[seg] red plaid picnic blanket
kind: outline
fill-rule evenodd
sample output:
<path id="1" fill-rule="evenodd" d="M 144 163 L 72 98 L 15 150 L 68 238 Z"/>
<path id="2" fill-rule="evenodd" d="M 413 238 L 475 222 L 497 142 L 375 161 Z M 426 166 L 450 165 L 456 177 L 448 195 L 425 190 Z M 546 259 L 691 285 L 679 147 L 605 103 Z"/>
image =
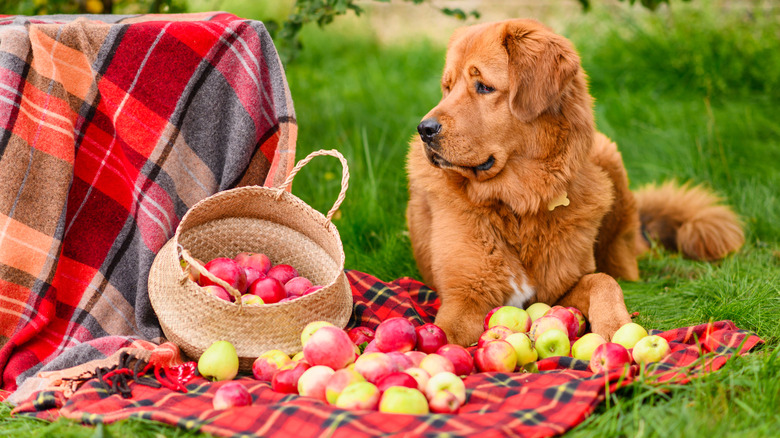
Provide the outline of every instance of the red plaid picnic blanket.
<path id="1" fill-rule="evenodd" d="M 631 383 L 637 377 L 638 369 L 635 364 L 625 378 L 619 372 L 594 374 L 587 369 L 589 363 L 566 357 L 539 360 L 540 373 L 478 373 L 465 378 L 468 400 L 458 414 L 400 415 L 366 411 L 345 411 L 311 398 L 273 392 L 269 384 L 245 376 L 238 380 L 249 389 L 253 399 L 252 406 L 223 410 L 212 410 L 212 401 L 215 390 L 226 382 L 211 383 L 199 377 L 187 384 L 187 394 L 135 385 L 132 398 L 124 399 L 118 394 L 110 395 L 94 380 L 88 382 L 65 402 L 56 392 L 40 392 L 16 408 L 15 414 L 51 419 L 62 416 L 89 424 L 106 423 L 131 417 L 157 421 L 184 428 L 224 436 L 368 437 L 394 435 L 419 436 L 485 437 L 552 436 L 564 433 L 584 420 L 606 396 L 607 392 Z M 682 384 L 720 368 L 733 354 L 744 354 L 761 341 L 756 335 L 737 329 L 729 320 L 659 333 L 670 342 L 672 353 L 646 370 L 644 379 L 660 383 Z M 432 321 L 440 303 L 435 292 L 415 280 L 404 278 L 388 283 L 361 272 L 347 271 L 355 305 L 348 327 L 363 326 L 375 328 L 379 322 L 390 317 L 403 316 L 418 325 Z"/>
<path id="2" fill-rule="evenodd" d="M 135 342 L 162 340 L 162 333 L 148 299 L 147 276 L 156 253 L 173 234 L 181 217 L 194 203 L 221 190 L 248 184 L 279 185 L 293 168 L 296 133 L 295 116 L 284 72 L 271 39 L 262 23 L 221 13 L 179 15 L 22 17 L 0 16 L 0 283 L 0 389 L 0 399 L 43 368 L 62 369 L 108 355 Z"/>

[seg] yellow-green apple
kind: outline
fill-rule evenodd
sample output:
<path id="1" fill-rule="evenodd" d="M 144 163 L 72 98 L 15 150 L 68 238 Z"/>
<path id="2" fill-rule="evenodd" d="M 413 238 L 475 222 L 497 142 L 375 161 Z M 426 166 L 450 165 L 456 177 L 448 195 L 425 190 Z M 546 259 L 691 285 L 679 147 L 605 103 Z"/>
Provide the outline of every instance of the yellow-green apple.
<path id="1" fill-rule="evenodd" d="M 534 321 L 528 335 L 535 344 L 540 335 L 546 331 L 552 329 L 556 329 L 566 333 L 568 339 L 568 327 L 559 319 L 550 315 L 545 315 Z"/>
<path id="2" fill-rule="evenodd" d="M 590 361 L 593 353 L 598 346 L 607 342 L 601 335 L 594 333 L 587 333 L 573 343 L 571 350 L 571 353 L 574 358 L 586 361 Z"/>
<path id="3" fill-rule="evenodd" d="M 252 372 L 255 379 L 262 381 L 271 381 L 275 372 L 287 365 L 293 362 L 293 360 L 280 350 L 276 349 L 264 352 L 253 361 Z"/>
<path id="4" fill-rule="evenodd" d="M 494 326 L 489 328 L 480 335 L 477 346 L 480 348 L 485 346 L 488 343 L 495 340 L 503 340 L 514 332 L 510 329 L 504 326 Z"/>
<path id="5" fill-rule="evenodd" d="M 273 375 L 272 382 L 272 389 L 277 392 L 281 393 L 296 394 L 298 393 L 298 382 L 302 374 L 311 367 L 309 364 L 304 361 L 300 361 L 298 362 L 293 362 L 284 366 Z"/>
<path id="6" fill-rule="evenodd" d="M 305 360 L 304 356 L 303 351 L 301 351 L 291 356 L 291 360 L 294 362 Z"/>
<path id="7" fill-rule="evenodd" d="M 432 377 L 440 373 L 445 372 L 454 373 L 455 369 L 451 361 L 445 357 L 435 353 L 428 354 L 420 363 L 419 367 L 427 372 Z"/>
<path id="8" fill-rule="evenodd" d="M 569 356 L 571 346 L 568 335 L 565 331 L 557 329 L 548 329 L 538 336 L 534 344 L 536 350 L 540 359 L 558 356 Z"/>
<path id="9" fill-rule="evenodd" d="M 343 368 L 355 361 L 355 346 L 349 338 L 345 331 L 337 327 L 331 326 L 324 326 L 315 331 L 303 346 L 304 359 L 311 365 L 324 365 L 336 370 Z"/>
<path id="10" fill-rule="evenodd" d="M 639 340 L 634 346 L 632 352 L 633 360 L 638 364 L 647 364 L 653 362 L 657 362 L 664 358 L 670 351 L 670 347 L 666 339 L 657 335 L 649 335 Z"/>
<path id="11" fill-rule="evenodd" d="M 278 280 L 268 277 L 262 278 L 255 281 L 248 287 L 247 292 L 249 294 L 256 295 L 263 299 L 264 303 L 269 304 L 276 303 L 287 297 L 284 287 Z"/>
<path id="12" fill-rule="evenodd" d="M 620 344 L 608 342 L 597 346 L 591 357 L 589 368 L 595 373 L 599 373 L 603 371 L 622 369 L 630 365 L 632 359 L 627 349 Z"/>
<path id="13" fill-rule="evenodd" d="M 472 355 L 462 346 L 455 344 L 446 344 L 439 348 L 435 353 L 446 358 L 452 362 L 454 369 L 454 374 L 461 376 L 465 376 L 469 375 L 473 372 L 474 364 Z"/>
<path id="14" fill-rule="evenodd" d="M 245 294 L 241 296 L 241 301 L 243 305 L 253 306 L 257 306 L 262 305 L 265 303 L 263 301 L 259 296 L 250 294 Z"/>
<path id="15" fill-rule="evenodd" d="M 418 389 L 399 386 L 395 386 L 389 388 L 382 394 L 378 409 L 380 412 L 389 413 L 418 415 L 429 414 L 428 400 Z"/>
<path id="16" fill-rule="evenodd" d="M 245 269 L 249 268 L 256 270 L 265 276 L 272 266 L 270 259 L 264 253 L 244 252 L 239 252 L 233 259 L 238 265 Z"/>
<path id="17" fill-rule="evenodd" d="M 237 375 L 239 367 L 239 359 L 235 347 L 228 341 L 221 340 L 213 343 L 203 352 L 198 360 L 198 371 L 203 377 L 214 381 L 231 380 Z"/>
<path id="18" fill-rule="evenodd" d="M 315 332 L 321 328 L 326 326 L 335 327 L 332 323 L 322 320 L 316 320 L 308 323 L 304 328 L 301 333 L 301 345 L 304 346 L 308 340 Z"/>
<path id="19" fill-rule="evenodd" d="M 200 285 L 200 273 L 197 268 L 190 265 L 187 261 L 182 259 L 180 261 L 180 265 L 184 272 L 188 273 L 188 276 L 190 280 Z M 204 265 L 200 260 L 196 259 L 202 265 Z"/>
<path id="20" fill-rule="evenodd" d="M 224 281 L 236 290 L 241 291 L 246 290 L 246 276 L 244 271 L 236 262 L 229 258 L 223 257 L 219 257 L 210 261 L 204 266 L 207 271 L 214 276 Z M 202 286 L 215 285 L 219 285 L 205 275 L 201 275 L 200 282 Z"/>
<path id="21" fill-rule="evenodd" d="M 386 353 L 392 360 L 395 367 L 395 371 L 402 371 L 410 367 L 414 366 L 411 358 L 404 353 L 394 351 Z"/>
<path id="22" fill-rule="evenodd" d="M 220 386 L 215 392 L 212 404 L 214 409 L 217 410 L 251 405 L 252 401 L 251 395 L 244 385 L 237 381 L 230 381 Z"/>
<path id="23" fill-rule="evenodd" d="M 551 307 L 547 304 L 540 302 L 532 304 L 527 308 L 525 309 L 533 321 L 535 321 L 545 315 L 549 311 Z"/>
<path id="24" fill-rule="evenodd" d="M 351 367 L 347 367 L 337 371 L 329 378 L 325 388 L 327 402 L 332 405 L 336 403 L 338 397 L 346 387 L 353 383 L 364 382 L 365 380 L 362 375 L 361 375 Z"/>
<path id="25" fill-rule="evenodd" d="M 355 327 L 347 331 L 348 335 L 353 342 L 354 343 L 359 346 L 365 343 L 371 342 L 374 338 L 375 334 L 374 330 L 367 327 Z"/>
<path id="26" fill-rule="evenodd" d="M 404 372 L 412 376 L 416 380 L 417 384 L 417 389 L 424 391 L 426 385 L 431 376 L 428 372 L 420 368 L 413 367 L 405 370 Z"/>
<path id="27" fill-rule="evenodd" d="M 207 292 L 222 300 L 229 301 L 227 302 L 232 302 L 234 299 L 222 286 L 211 284 L 212 285 L 202 286 L 202 289 Z"/>
<path id="28" fill-rule="evenodd" d="M 502 306 L 497 306 L 499 307 L 495 307 L 488 312 L 485 317 L 483 323 L 483 331 L 487 330 L 489 328 L 488 324 L 489 324 L 490 319 L 495 312 Z"/>
<path id="29" fill-rule="evenodd" d="M 570 341 L 572 341 L 577 337 L 577 333 L 579 329 L 579 321 L 573 313 L 563 306 L 553 306 L 545 316 L 551 316 L 560 319 L 566 327 L 566 332 Z"/>
<path id="30" fill-rule="evenodd" d="M 419 351 L 414 350 L 403 353 L 411 360 L 413 368 L 414 367 L 419 367 L 419 365 L 423 358 L 427 356 L 427 354 Z"/>
<path id="31" fill-rule="evenodd" d="M 381 393 L 375 385 L 369 382 L 356 382 L 345 387 L 337 399 L 335 405 L 340 408 L 350 410 L 375 410 L 379 402 Z"/>
<path id="32" fill-rule="evenodd" d="M 534 362 L 538 359 L 538 352 L 534 349 L 533 344 L 527 334 L 518 332 L 519 333 L 514 333 L 506 338 L 505 339 L 513 348 L 517 356 L 517 366 L 521 367 L 526 364 Z"/>
<path id="33" fill-rule="evenodd" d="M 611 342 L 620 344 L 627 349 L 631 349 L 641 339 L 648 336 L 648 332 L 640 325 L 636 323 L 630 322 L 622 326 L 616 331 L 612 337 Z"/>
<path id="34" fill-rule="evenodd" d="M 381 322 L 378 326 L 375 332 L 375 340 L 377 348 L 383 352 L 397 351 L 404 352 L 413 350 L 417 343 L 417 337 L 414 325 L 407 319 L 400 317 L 394 317 Z"/>
<path id="35" fill-rule="evenodd" d="M 504 340 L 493 340 L 475 351 L 474 357 L 477 369 L 483 372 L 512 372 L 515 368 L 517 364 L 517 356 L 513 346 Z"/>
<path id="36" fill-rule="evenodd" d="M 573 313 L 577 319 L 579 323 L 579 327 L 577 333 L 577 337 L 581 337 L 585 334 L 587 327 L 587 321 L 583 313 L 579 309 L 572 307 L 566 307 L 569 311 Z"/>
<path id="37" fill-rule="evenodd" d="M 395 386 L 402 386 L 417 389 L 418 385 L 416 379 L 410 375 L 404 372 L 394 372 L 381 378 L 376 384 L 381 393 L 389 388 Z"/>
<path id="38" fill-rule="evenodd" d="M 290 265 L 286 264 L 277 264 L 270 268 L 268 272 L 266 273 L 266 277 L 277 279 L 281 284 L 285 284 L 292 279 L 299 276 L 298 272 L 295 268 Z"/>
<path id="39" fill-rule="evenodd" d="M 448 343 L 447 337 L 444 331 L 436 325 L 432 323 L 427 323 L 420 326 L 415 329 L 417 337 L 416 350 L 423 352 L 427 354 L 434 353 L 440 347 Z"/>
<path id="40" fill-rule="evenodd" d="M 396 371 L 395 364 L 390 356 L 385 353 L 379 352 L 373 352 L 369 353 L 365 353 L 357 358 L 355 362 L 355 370 L 363 376 L 368 382 L 375 383 L 384 376 Z"/>
<path id="41" fill-rule="evenodd" d="M 531 318 L 525 310 L 514 306 L 501 306 L 491 317 L 488 323 L 488 328 L 496 326 L 503 326 L 508 328 L 514 332 L 526 332 L 530 329 L 532 322 Z"/>
<path id="42" fill-rule="evenodd" d="M 299 395 L 312 397 L 323 401 L 327 401 L 326 396 L 326 386 L 330 378 L 335 372 L 333 369 L 322 365 L 317 365 L 309 368 L 300 376 L 297 386 Z"/>
<path id="43" fill-rule="evenodd" d="M 428 400 L 432 400 L 436 394 L 442 391 L 448 391 L 455 395 L 461 406 L 466 400 L 466 388 L 463 380 L 459 377 L 452 373 L 444 372 L 431 377 L 427 383 L 425 389 L 425 394 Z"/>

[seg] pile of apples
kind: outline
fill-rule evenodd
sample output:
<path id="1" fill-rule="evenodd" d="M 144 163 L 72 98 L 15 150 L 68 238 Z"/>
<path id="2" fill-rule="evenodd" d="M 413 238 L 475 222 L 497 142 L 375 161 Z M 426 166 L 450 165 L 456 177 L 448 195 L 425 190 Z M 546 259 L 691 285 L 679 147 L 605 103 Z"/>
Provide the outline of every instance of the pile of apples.
<path id="1" fill-rule="evenodd" d="M 314 292 L 323 286 L 315 285 L 307 278 L 299 275 L 298 271 L 292 266 L 287 264 L 279 264 L 273 265 L 269 257 L 262 253 L 240 252 L 233 258 L 221 257 L 213 259 L 204 265 L 207 271 L 225 282 L 241 293 L 241 301 L 243 305 L 256 305 L 269 304 L 289 301 Z M 189 275 L 191 279 L 214 296 L 227 301 L 235 301 L 234 297 L 221 286 L 206 276 L 201 274 L 194 268 L 189 268 Z"/>
<path id="2" fill-rule="evenodd" d="M 644 364 L 660 360 L 670 351 L 667 341 L 659 336 L 650 336 L 639 324 L 629 323 L 620 328 L 609 343 L 595 333 L 586 333 L 587 321 L 578 309 L 535 303 L 526 310 L 511 306 L 497 307 L 486 315 L 483 333 L 475 346 L 468 348 L 448 343 L 446 335 L 438 326 L 429 323 L 416 327 L 405 318 L 391 318 L 381 323 L 375 332 L 365 327 L 343 330 L 325 321 L 312 322 L 305 327 L 301 335 L 302 350 L 291 357 L 279 350 L 266 351 L 254 361 L 252 371 L 255 379 L 270 382 L 274 391 L 312 397 L 343 409 L 377 410 L 381 412 L 406 414 L 457 413 L 466 402 L 465 377 L 478 372 L 534 371 L 536 360 L 557 356 L 569 356 L 588 361 L 593 372 L 625 368 L 633 362 Z M 232 380 L 238 373 L 238 358 L 232 344 L 219 340 L 204 352 L 197 365 L 201 375 L 216 380 Z M 213 402 L 215 409 L 251 404 L 251 399 L 245 387 L 238 382 L 230 382 L 218 388 Z"/>

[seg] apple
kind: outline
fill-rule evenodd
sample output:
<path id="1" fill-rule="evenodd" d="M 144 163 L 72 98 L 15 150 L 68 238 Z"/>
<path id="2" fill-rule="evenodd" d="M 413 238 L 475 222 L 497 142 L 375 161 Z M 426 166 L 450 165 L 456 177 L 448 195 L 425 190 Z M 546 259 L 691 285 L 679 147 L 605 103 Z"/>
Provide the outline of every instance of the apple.
<path id="1" fill-rule="evenodd" d="M 587 325 L 587 321 L 583 313 L 579 309 L 572 307 L 566 307 L 566 309 L 573 313 L 577 319 L 579 323 L 579 327 L 577 333 L 577 337 L 581 337 L 586 333 Z"/>
<path id="2" fill-rule="evenodd" d="M 534 344 L 536 350 L 540 359 L 558 356 L 569 356 L 571 346 L 567 332 L 557 329 L 550 329 L 539 335 Z"/>
<path id="3" fill-rule="evenodd" d="M 532 342 L 526 333 L 519 333 L 514 333 L 506 338 L 505 341 L 509 343 L 513 348 L 517 357 L 517 366 L 521 367 L 529 363 L 535 362 L 538 358 L 538 354 L 534 347 Z"/>
<path id="4" fill-rule="evenodd" d="M 551 308 L 549 305 L 541 302 L 537 302 L 530 305 L 526 310 L 533 322 L 545 315 Z"/>
<path id="5" fill-rule="evenodd" d="M 182 259 L 180 261 L 180 265 L 183 271 L 187 272 L 190 280 L 200 285 L 200 273 L 197 268 L 190 265 L 187 261 Z M 200 260 L 196 259 L 202 265 L 204 265 Z"/>
<path id="6" fill-rule="evenodd" d="M 255 281 L 261 278 L 265 278 L 265 274 L 254 268 L 245 267 L 244 270 L 246 277 L 246 282 L 247 288 Z M 246 293 L 246 290 L 243 290 L 242 293 Z"/>
<path id="7" fill-rule="evenodd" d="M 404 372 L 408 374 L 414 378 L 417 383 L 417 389 L 424 391 L 425 387 L 431 376 L 428 372 L 420 368 L 413 367 L 405 370 Z"/>
<path id="8" fill-rule="evenodd" d="M 338 398 L 345 388 L 353 383 L 366 382 L 362 375 L 350 367 L 335 371 L 329 378 L 326 384 L 325 392 L 326 394 L 326 399 L 329 404 L 334 405 Z"/>
<path id="9" fill-rule="evenodd" d="M 304 277 L 294 277 L 288 281 L 284 284 L 284 288 L 288 297 L 296 297 L 303 296 L 304 292 L 312 286 L 312 282 L 308 279 Z"/>
<path id="10" fill-rule="evenodd" d="M 279 264 L 270 268 L 266 275 L 267 277 L 276 279 L 283 285 L 292 279 L 299 276 L 298 271 L 293 267 L 289 265 L 285 264 Z"/>
<path id="11" fill-rule="evenodd" d="M 229 302 L 233 302 L 233 297 L 221 286 L 214 284 L 210 284 L 212 285 L 202 286 L 202 287 L 206 292 L 211 294 L 218 298 Z"/>
<path id="12" fill-rule="evenodd" d="M 400 386 L 395 386 L 387 389 L 382 395 L 378 409 L 380 412 L 402 414 L 423 415 L 429 413 L 428 400 L 418 389 Z"/>
<path id="13" fill-rule="evenodd" d="M 293 362 L 283 367 L 275 373 L 272 379 L 272 389 L 277 392 L 281 393 L 296 394 L 298 393 L 298 382 L 303 373 L 311 367 L 309 364 L 304 361 L 300 361 L 298 362 Z"/>
<path id="14" fill-rule="evenodd" d="M 354 345 L 347 335 L 345 331 L 337 327 L 331 326 L 324 326 L 315 331 L 303 346 L 304 359 L 311 365 L 324 365 L 336 370 L 343 368 L 355 361 Z"/>
<path id="15" fill-rule="evenodd" d="M 319 320 L 317 321 L 313 321 L 307 324 L 304 328 L 301 333 L 301 345 L 304 346 L 308 340 L 315 332 L 321 328 L 326 326 L 335 327 L 330 321 Z"/>
<path id="16" fill-rule="evenodd" d="M 517 355 L 511 344 L 504 340 L 494 340 L 477 349 L 474 356 L 475 362 L 478 369 L 483 372 L 503 372 L 508 373 L 514 371 L 517 364 Z"/>
<path id="17" fill-rule="evenodd" d="M 426 353 L 434 353 L 440 347 L 448 343 L 446 333 L 439 327 L 432 323 L 426 323 L 415 329 L 417 337 L 416 350 Z"/>
<path id="18" fill-rule="evenodd" d="M 577 340 L 574 343 L 571 348 L 571 356 L 577 359 L 586 361 L 590 361 L 594 351 L 598 346 L 607 342 L 602 336 L 595 333 L 587 333 Z"/>
<path id="19" fill-rule="evenodd" d="M 232 259 L 224 257 L 219 257 L 210 261 L 204 266 L 207 271 L 216 277 L 224 281 L 236 290 L 241 291 L 246 290 L 246 276 L 244 270 L 240 267 Z M 203 274 L 200 279 L 200 286 L 219 285 Z"/>
<path id="20" fill-rule="evenodd" d="M 395 351 L 386 353 L 392 360 L 396 371 L 402 371 L 406 369 L 415 365 L 409 357 L 404 353 Z"/>
<path id="21" fill-rule="evenodd" d="M 628 351 L 625 347 L 620 344 L 608 342 L 597 346 L 592 355 L 589 366 L 592 372 L 597 373 L 611 370 L 622 369 L 629 365 L 632 360 Z"/>
<path id="22" fill-rule="evenodd" d="M 247 289 L 247 293 L 258 296 L 267 304 L 276 303 L 287 297 L 284 287 L 278 280 L 270 277 L 264 277 L 266 278 L 261 278 L 253 282 Z"/>
<path id="23" fill-rule="evenodd" d="M 453 414 L 457 413 L 462 404 L 461 404 L 456 396 L 451 391 L 444 390 L 436 393 L 433 397 L 429 399 L 429 408 L 431 412 L 438 413 Z"/>
<path id="24" fill-rule="evenodd" d="M 633 348 L 632 352 L 633 360 L 638 364 L 646 364 L 662 360 L 671 350 L 667 340 L 661 336 L 655 335 L 649 335 L 637 341 Z"/>
<path id="25" fill-rule="evenodd" d="M 252 372 L 255 379 L 262 381 L 272 381 L 274 373 L 283 367 L 293 362 L 285 353 L 280 350 L 276 349 L 274 350 L 270 350 L 263 353 L 254 360 L 252 367 Z"/>
<path id="26" fill-rule="evenodd" d="M 373 330 L 367 327 L 355 327 L 347 331 L 348 335 L 353 342 L 354 343 L 359 346 L 365 343 L 371 342 L 374 339 L 375 333 Z"/>
<path id="27" fill-rule="evenodd" d="M 541 317 L 534 321 L 528 335 L 535 344 L 538 337 L 547 330 L 554 329 L 560 330 L 568 335 L 568 328 L 559 318 L 549 315 Z"/>
<path id="28" fill-rule="evenodd" d="M 245 269 L 250 268 L 259 272 L 265 276 L 272 266 L 270 259 L 264 254 L 260 253 L 246 252 L 239 252 L 233 259 L 238 265 Z"/>
<path id="29" fill-rule="evenodd" d="M 411 361 L 413 367 L 419 367 L 419 365 L 423 359 L 427 356 L 427 354 L 419 351 L 413 350 L 411 351 L 405 352 L 404 355 L 408 357 Z"/>
<path id="30" fill-rule="evenodd" d="M 465 403 L 466 399 L 466 388 L 463 380 L 459 377 L 452 373 L 444 372 L 431 377 L 427 383 L 425 389 L 425 395 L 430 401 L 439 392 L 444 391 L 448 391 L 456 396 L 461 405 Z"/>
<path id="31" fill-rule="evenodd" d="M 214 381 L 231 380 L 237 375 L 239 367 L 239 359 L 235 347 L 228 341 L 221 340 L 213 343 L 203 352 L 198 360 L 197 368 L 200 374 L 205 378 Z"/>
<path id="32" fill-rule="evenodd" d="M 242 383 L 235 381 L 231 381 L 224 384 L 217 389 L 214 395 L 213 402 L 213 409 L 217 410 L 251 405 L 252 401 L 250 393 Z"/>
<path id="33" fill-rule="evenodd" d="M 355 370 L 363 376 L 368 382 L 375 383 L 383 377 L 396 371 L 395 364 L 390 356 L 381 352 L 373 352 L 371 353 L 365 353 L 357 358 L 355 362 Z"/>
<path id="34" fill-rule="evenodd" d="M 502 326 L 493 326 L 481 334 L 478 340 L 477 348 L 482 348 L 488 343 L 495 340 L 503 340 L 514 332 L 510 329 L 506 327 Z"/>
<path id="35" fill-rule="evenodd" d="M 436 353 L 433 353 L 428 355 L 420 362 L 419 367 L 427 372 L 432 377 L 440 373 L 445 372 L 454 373 L 455 369 L 453 363 L 448 359 Z"/>
<path id="36" fill-rule="evenodd" d="M 375 385 L 369 382 L 357 382 L 349 385 L 341 392 L 336 401 L 335 405 L 340 408 L 350 410 L 375 410 L 379 402 L 381 393 Z"/>
<path id="37" fill-rule="evenodd" d="M 459 376 L 466 376 L 472 374 L 474 367 L 474 361 L 472 355 L 462 346 L 455 344 L 446 344 L 439 348 L 435 353 L 446 358 L 453 364 L 455 374 Z"/>
<path id="38" fill-rule="evenodd" d="M 245 294 L 241 296 L 241 301 L 242 305 L 257 306 L 265 304 L 262 299 L 259 296 L 250 294 Z"/>
<path id="39" fill-rule="evenodd" d="M 612 337 L 611 342 L 619 344 L 623 346 L 627 349 L 631 349 L 641 339 L 648 336 L 648 332 L 640 325 L 636 323 L 630 322 L 622 326 L 616 331 Z"/>
<path id="40" fill-rule="evenodd" d="M 503 306 L 497 306 L 499 307 L 495 307 L 488 312 L 485 317 L 483 323 L 483 331 L 487 330 L 489 328 L 488 324 L 492 316 L 498 309 L 502 307 Z"/>
<path id="41" fill-rule="evenodd" d="M 309 368 L 300 376 L 297 387 L 299 395 L 312 397 L 327 402 L 326 393 L 326 386 L 330 378 L 335 372 L 332 368 L 321 365 L 317 365 Z"/>
<path id="42" fill-rule="evenodd" d="M 577 337 L 577 333 L 579 329 L 579 321 L 575 315 L 565 307 L 559 306 L 553 306 L 548 312 L 546 316 L 550 316 L 555 317 L 562 321 L 566 327 L 566 332 L 570 341 L 572 341 Z"/>
<path id="43" fill-rule="evenodd" d="M 292 362 L 296 362 L 300 361 L 305 360 L 303 351 L 300 351 L 292 356 L 291 358 Z"/>
<path id="44" fill-rule="evenodd" d="M 323 286 L 319 285 L 313 285 L 304 291 L 303 295 L 307 295 L 315 292 L 323 288 Z"/>
<path id="45" fill-rule="evenodd" d="M 376 385 L 381 392 L 386 391 L 389 387 L 400 386 L 418 389 L 418 384 L 415 378 L 409 374 L 404 372 L 393 372 L 379 379 Z"/>
<path id="46" fill-rule="evenodd" d="M 526 332 L 530 329 L 532 322 L 531 318 L 525 310 L 514 306 L 502 306 L 493 314 L 488 323 L 488 328 L 496 326 L 503 326 L 508 328 L 514 332 Z"/>
<path id="47" fill-rule="evenodd" d="M 377 348 L 383 352 L 395 351 L 406 352 L 414 349 L 417 344 L 417 337 L 414 325 L 409 320 L 399 317 L 394 317 L 386 320 L 380 323 L 375 332 L 375 340 Z"/>

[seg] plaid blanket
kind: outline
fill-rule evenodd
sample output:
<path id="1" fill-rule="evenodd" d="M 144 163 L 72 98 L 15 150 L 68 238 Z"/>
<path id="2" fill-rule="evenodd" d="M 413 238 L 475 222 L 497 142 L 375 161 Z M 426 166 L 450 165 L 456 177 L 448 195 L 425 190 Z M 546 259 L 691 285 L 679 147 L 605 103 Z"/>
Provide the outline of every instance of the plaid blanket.
<path id="1" fill-rule="evenodd" d="M 125 400 L 118 394 L 110 395 L 94 380 L 89 381 L 66 402 L 56 392 L 40 392 L 16 408 L 15 413 L 51 420 L 62 416 L 89 424 L 105 423 L 132 417 L 157 421 L 184 428 L 224 436 L 368 437 L 394 435 L 417 436 L 483 437 L 552 436 L 564 433 L 584 420 L 610 392 L 635 380 L 639 373 L 635 364 L 624 379 L 619 372 L 594 374 L 587 369 L 587 362 L 562 357 L 545 359 L 538 362 L 540 373 L 479 373 L 466 377 L 468 400 L 458 414 L 400 415 L 366 411 L 345 411 L 311 398 L 273 392 L 269 383 L 242 376 L 239 380 L 250 391 L 253 401 L 252 406 L 216 411 L 212 409 L 212 399 L 217 388 L 227 382 L 212 383 L 200 378 L 190 381 L 187 394 L 137 385 L 132 385 L 133 397 Z M 761 341 L 757 336 L 736 328 L 730 321 L 720 322 L 658 333 L 669 341 L 673 352 L 662 362 L 645 369 L 644 381 L 660 384 L 682 384 L 722 367 L 731 355 L 745 353 Z M 422 284 L 406 277 L 387 284 L 370 275 L 347 270 L 355 304 L 350 326 L 376 327 L 380 321 L 390 317 L 404 316 L 416 324 L 432 321 L 439 304 L 436 294 Z"/>
<path id="2" fill-rule="evenodd" d="M 219 191 L 245 184 L 279 185 L 292 169 L 297 131 L 291 97 L 277 52 L 263 24 L 222 13 L 154 16 L 0 16 L 0 274 L 0 389 L 0 399 L 24 380 L 45 368 L 60 369 L 109 355 L 120 348 L 163 339 L 147 295 L 147 276 L 157 250 L 172 236 L 181 217 L 196 202 Z"/>

